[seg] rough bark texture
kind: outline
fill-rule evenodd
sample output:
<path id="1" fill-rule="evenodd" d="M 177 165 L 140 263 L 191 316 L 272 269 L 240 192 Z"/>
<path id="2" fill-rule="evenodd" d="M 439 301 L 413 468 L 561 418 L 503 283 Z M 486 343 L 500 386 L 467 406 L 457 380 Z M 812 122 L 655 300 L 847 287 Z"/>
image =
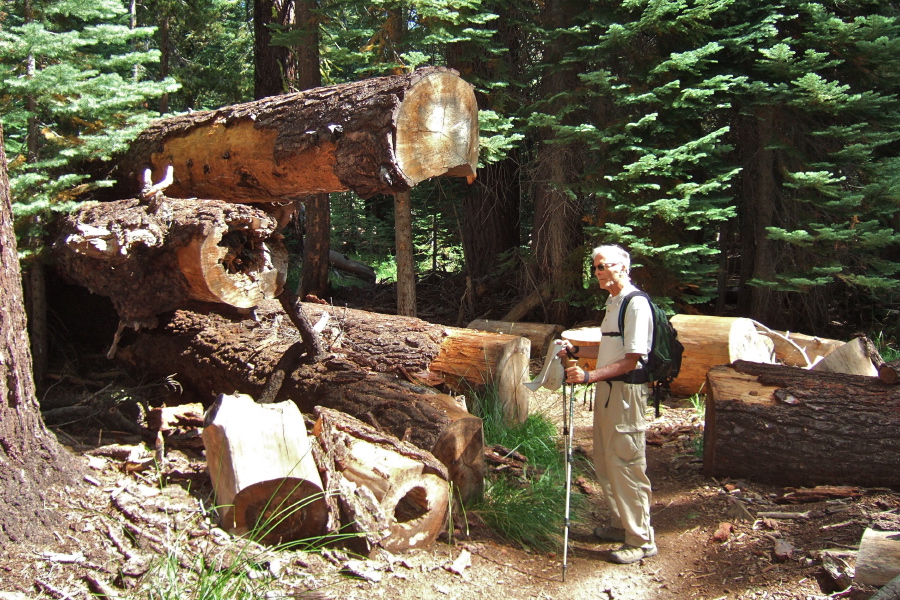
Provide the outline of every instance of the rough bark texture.
<path id="1" fill-rule="evenodd" d="M 311 413 L 316 405 L 337 409 L 434 454 L 447 463 L 455 485 L 462 488 L 465 499 L 479 496 L 483 473 L 481 420 L 467 413 L 450 396 L 436 394 L 397 378 L 397 374 L 406 374 L 410 379 L 428 378 L 427 369 L 440 350 L 444 329 L 417 319 L 374 314 L 313 304 L 302 304 L 311 321 L 316 322 L 327 308 L 334 315 L 322 331 L 322 339 L 331 356 L 315 364 L 300 365 L 304 347 L 296 330 L 288 323 L 283 312 L 268 302 L 256 310 L 257 321 L 215 305 L 201 305 L 196 312 L 182 309 L 168 314 L 156 330 L 142 332 L 133 344 L 119 351 L 119 357 L 141 372 L 172 374 L 184 387 L 186 393 L 208 406 L 219 393 L 240 392 L 259 399 L 271 374 L 280 369 L 286 374 L 280 388 L 268 401 L 293 400 L 304 413 Z"/>
<path id="2" fill-rule="evenodd" d="M 397 315 L 415 317 L 417 313 L 415 282 L 415 267 L 412 230 L 411 198 L 409 192 L 402 192 L 394 195 L 395 229 L 395 256 L 397 271 Z"/>
<path id="3" fill-rule="evenodd" d="M 884 384 L 876 378 L 854 375 L 814 372 L 792 367 L 738 361 L 731 366 L 717 366 L 710 370 L 704 440 L 704 471 L 709 476 L 745 477 L 780 485 L 809 486 L 822 484 L 900 487 L 900 439 L 896 434 L 900 425 L 900 388 Z"/>
<path id="4" fill-rule="evenodd" d="M 287 255 L 274 219 L 258 208 L 212 200 L 180 200 L 164 198 L 145 205 L 136 199 L 84 205 L 67 218 L 55 249 L 59 267 L 65 276 L 95 293 L 110 297 L 121 318 L 129 324 L 153 325 L 155 315 L 181 306 L 190 299 L 225 303 L 244 308 L 252 307 L 281 292 L 286 271 Z"/>
<path id="5" fill-rule="evenodd" d="M 152 168 L 154 182 L 160 180 L 168 165 L 174 167 L 174 183 L 166 193 L 178 197 L 208 197 L 239 201 L 282 201 L 304 195 L 352 190 L 363 197 L 401 192 L 430 177 L 442 175 L 474 177 L 478 150 L 477 108 L 471 86 L 449 70 L 432 66 L 410 74 L 372 79 L 277 96 L 235 106 L 160 120 L 143 132 L 120 162 L 119 197 L 136 195 L 144 169 Z"/>
<path id="6" fill-rule="evenodd" d="M 50 532 L 56 520 L 48 506 L 53 504 L 53 485 L 73 483 L 67 471 L 75 469 L 75 462 L 57 443 L 42 424 L 31 371 L 31 363 L 22 293 L 21 277 L 12 222 L 11 207 L 2 132 L 0 125 L 0 503 L 4 507 L 0 514 L 0 542 L 35 541 L 51 539 Z"/>

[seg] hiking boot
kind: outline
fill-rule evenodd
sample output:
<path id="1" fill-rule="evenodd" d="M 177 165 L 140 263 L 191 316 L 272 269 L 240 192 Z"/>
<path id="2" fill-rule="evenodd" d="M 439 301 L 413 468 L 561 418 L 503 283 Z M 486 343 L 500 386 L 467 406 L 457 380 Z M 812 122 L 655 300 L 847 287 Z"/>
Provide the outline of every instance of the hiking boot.
<path id="1" fill-rule="evenodd" d="M 595 537 L 601 540 L 616 542 L 625 542 L 625 530 L 622 528 L 617 528 L 609 526 L 597 527 L 593 532 Z"/>
<path id="2" fill-rule="evenodd" d="M 658 554 L 657 546 L 654 543 L 647 547 L 638 547 L 625 544 L 620 548 L 610 553 L 612 562 L 623 564 L 630 564 L 646 558 L 654 556 Z"/>

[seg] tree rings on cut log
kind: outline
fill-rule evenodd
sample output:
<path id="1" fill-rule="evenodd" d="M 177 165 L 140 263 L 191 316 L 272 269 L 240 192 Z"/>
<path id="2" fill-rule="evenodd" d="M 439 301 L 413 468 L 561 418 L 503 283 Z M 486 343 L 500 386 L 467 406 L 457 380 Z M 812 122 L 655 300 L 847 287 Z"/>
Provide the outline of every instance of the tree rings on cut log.
<path id="1" fill-rule="evenodd" d="M 706 382 L 710 368 L 717 365 L 730 364 L 737 360 L 765 363 L 772 363 L 774 355 L 774 343 L 769 339 L 759 334 L 752 320 L 744 318 L 739 318 L 693 315 L 676 315 L 671 318 L 671 323 L 678 333 L 678 339 L 685 346 L 679 375 L 671 384 L 670 389 L 675 395 L 689 396 L 700 393 Z"/>
<path id="2" fill-rule="evenodd" d="M 192 299 L 203 301 L 224 303 L 240 308 L 250 308 L 258 305 L 265 299 L 275 298 L 281 291 L 285 282 L 288 268 L 288 257 L 281 241 L 275 237 L 270 241 L 254 239 L 253 232 L 259 228 L 258 220 L 249 222 L 214 223 L 203 236 L 192 238 L 188 245 L 178 249 L 178 263 L 189 285 Z"/>
<path id="3" fill-rule="evenodd" d="M 396 118 L 396 154 L 399 168 L 413 185 L 432 177 L 446 174 L 474 179 L 477 165 L 479 144 L 479 128 L 477 118 L 472 120 L 471 115 L 477 114 L 477 104 L 473 86 L 452 73 L 444 71 L 429 74 L 420 79 L 406 92 Z"/>

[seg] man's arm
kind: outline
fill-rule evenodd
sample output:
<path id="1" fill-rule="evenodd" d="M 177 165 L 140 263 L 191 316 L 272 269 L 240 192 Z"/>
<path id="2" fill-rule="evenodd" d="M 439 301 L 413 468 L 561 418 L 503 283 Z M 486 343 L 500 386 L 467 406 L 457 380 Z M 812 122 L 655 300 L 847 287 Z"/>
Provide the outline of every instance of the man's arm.
<path id="1" fill-rule="evenodd" d="M 624 374 L 637 368 L 641 354 L 635 353 L 629 353 L 623 358 L 608 365 L 587 372 L 577 366 L 566 369 L 566 383 L 573 383 L 586 384 L 611 378 Z"/>

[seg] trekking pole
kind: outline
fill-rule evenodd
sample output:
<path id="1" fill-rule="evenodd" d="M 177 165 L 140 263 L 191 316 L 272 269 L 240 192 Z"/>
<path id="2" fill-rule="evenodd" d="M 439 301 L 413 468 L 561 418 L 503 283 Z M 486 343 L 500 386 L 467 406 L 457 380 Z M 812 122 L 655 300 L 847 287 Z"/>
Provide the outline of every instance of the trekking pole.
<path id="1" fill-rule="evenodd" d="M 565 383 L 563 389 L 564 420 L 563 421 L 565 441 L 565 462 L 566 492 L 564 522 L 564 543 L 562 569 L 562 581 L 565 582 L 568 565 L 567 561 L 568 547 L 568 539 L 570 527 L 570 503 L 573 456 L 574 416 L 574 405 L 575 395 L 574 384 L 569 384 L 568 401 L 566 397 Z M 565 369 L 576 365 L 578 361 L 571 359 L 564 360 Z"/>

